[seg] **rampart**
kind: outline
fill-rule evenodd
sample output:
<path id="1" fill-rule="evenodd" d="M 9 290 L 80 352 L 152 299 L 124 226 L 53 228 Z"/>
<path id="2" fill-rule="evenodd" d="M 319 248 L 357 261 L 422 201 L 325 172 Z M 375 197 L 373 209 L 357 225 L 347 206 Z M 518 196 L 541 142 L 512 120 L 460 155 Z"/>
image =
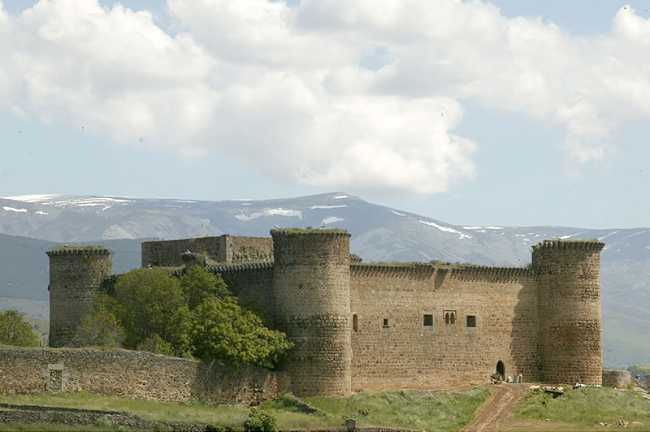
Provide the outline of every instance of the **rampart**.
<path id="1" fill-rule="evenodd" d="M 55 349 L 0 347 L 0 394 L 25 394 L 45 392 L 62 392 L 87 391 L 100 394 L 120 396 L 129 398 L 168 401 L 184 401 L 199 400 L 216 403 L 257 403 L 277 396 L 282 382 L 282 375 L 260 368 L 229 369 L 215 364 L 210 365 L 187 359 L 170 357 L 137 351 L 63 348 Z"/>

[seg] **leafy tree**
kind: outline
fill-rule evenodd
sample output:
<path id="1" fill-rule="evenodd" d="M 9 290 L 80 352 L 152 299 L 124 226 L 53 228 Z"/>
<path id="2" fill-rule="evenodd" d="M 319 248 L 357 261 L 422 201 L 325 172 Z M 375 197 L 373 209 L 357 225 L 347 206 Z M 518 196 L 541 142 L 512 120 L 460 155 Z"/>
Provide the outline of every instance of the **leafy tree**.
<path id="1" fill-rule="evenodd" d="M 168 342 L 162 339 L 159 335 L 155 334 L 147 338 L 136 348 L 140 351 L 145 351 L 153 353 L 167 355 L 171 356 L 174 355 L 174 347 Z"/>
<path id="2" fill-rule="evenodd" d="M 192 310 L 200 304 L 207 298 L 215 297 L 222 298 L 231 294 L 227 286 L 220 275 L 216 275 L 211 273 L 201 266 L 193 266 L 188 269 L 180 279 L 180 283 L 186 297 L 189 308 Z"/>
<path id="3" fill-rule="evenodd" d="M 82 318 L 79 328 L 73 342 L 76 346 L 88 346 L 119 347 L 124 339 L 125 331 L 117 317 L 117 312 L 119 308 L 117 301 L 108 295 L 103 294 L 98 296 L 91 312 Z"/>
<path id="4" fill-rule="evenodd" d="M 31 325 L 26 320 L 24 315 L 15 310 L 8 310 L 0 313 L 0 344 L 27 347 L 40 346 L 40 338 L 34 331 Z"/>
<path id="5" fill-rule="evenodd" d="M 248 310 L 241 308 L 236 298 L 231 296 L 227 296 L 221 299 L 217 298 L 206 298 L 193 312 L 193 321 L 191 335 L 194 346 L 194 354 L 198 357 L 205 360 L 219 360 L 234 366 L 249 364 L 270 368 L 275 367 L 280 359 L 293 345 L 286 337 L 284 333 L 266 328 L 260 317 Z"/>
<path id="6" fill-rule="evenodd" d="M 135 349 L 148 338 L 153 335 L 157 335 L 172 346 L 175 355 L 184 356 L 188 355 L 191 350 L 189 335 L 191 316 L 183 290 L 178 279 L 170 276 L 165 270 L 157 268 L 132 270 L 120 277 L 115 286 L 115 298 L 119 305 L 117 309 L 117 316 L 125 330 L 125 347 Z"/>

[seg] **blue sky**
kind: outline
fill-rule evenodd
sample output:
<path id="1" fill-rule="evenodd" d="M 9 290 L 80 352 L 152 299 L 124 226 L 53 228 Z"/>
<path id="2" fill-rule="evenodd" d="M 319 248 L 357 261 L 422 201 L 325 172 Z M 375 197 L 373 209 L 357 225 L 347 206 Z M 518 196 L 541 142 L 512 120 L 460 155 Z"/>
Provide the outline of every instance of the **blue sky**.
<path id="1" fill-rule="evenodd" d="M 365 65 L 353 65 L 361 77 L 394 61 L 404 67 L 400 80 L 373 81 L 373 90 L 345 67 L 346 57 L 333 58 L 317 68 L 341 68 L 327 84 L 328 95 L 302 93 L 316 73 L 303 64 L 300 45 L 288 45 L 274 26 L 262 35 L 273 43 L 259 46 L 258 39 L 248 39 L 236 20 L 208 22 L 205 12 L 177 0 L 169 13 L 161 0 L 122 1 L 129 8 L 152 12 L 153 25 L 125 14 L 125 33 L 142 23 L 152 32 L 147 40 L 160 40 L 165 47 L 152 62 L 169 53 L 171 43 L 179 43 L 161 75 L 140 75 L 140 59 L 115 66 L 122 82 L 91 80 L 106 98 L 128 85 L 129 98 L 160 80 L 174 84 L 196 79 L 198 83 L 173 94 L 166 84 L 148 94 L 155 106 L 153 121 L 131 123 L 142 111 L 124 114 L 125 133 L 111 116 L 120 116 L 125 108 L 96 110 L 83 106 L 84 91 L 66 79 L 67 69 L 54 69 L 61 94 L 43 89 L 36 99 L 32 82 L 21 81 L 35 68 L 60 64 L 39 52 L 38 40 L 13 44 L 19 55 L 32 59 L 12 78 L 11 66 L 7 64 L 11 105 L 0 105 L 0 196 L 40 193 L 60 193 L 200 199 L 274 198 L 343 190 L 373 201 L 458 224 L 561 225 L 592 227 L 650 227 L 648 117 L 644 106 L 627 105 L 616 90 L 638 74 L 630 59 L 650 52 L 647 1 L 629 2 L 635 15 L 616 21 L 627 39 L 619 40 L 612 29 L 624 3 L 616 1 L 493 1 L 501 13 L 468 9 L 457 12 L 496 19 L 492 28 L 509 25 L 526 34 L 537 31 L 545 38 L 557 31 L 574 47 L 595 46 L 593 58 L 587 54 L 575 66 L 578 83 L 582 67 L 586 75 L 608 66 L 597 57 L 612 47 L 630 52 L 616 60 L 621 75 L 613 90 L 601 91 L 611 81 L 590 77 L 593 83 L 581 90 L 598 116 L 572 117 L 574 110 L 553 111 L 566 100 L 560 89 L 554 99 L 532 92 L 517 98 L 501 83 L 476 91 L 473 85 L 490 86 L 475 70 L 460 69 L 439 77 L 440 82 L 419 84 L 439 71 L 420 69 L 417 61 L 407 70 L 403 60 L 417 55 L 422 46 L 408 47 L 409 25 L 395 26 L 389 36 L 372 27 L 385 25 L 373 16 L 347 27 L 349 16 L 305 9 L 298 33 L 329 40 L 322 46 L 326 57 L 330 39 L 345 38 L 367 41 Z M 216 110 L 202 118 L 203 107 L 216 105 L 215 100 L 193 104 L 192 99 L 258 71 L 271 73 L 272 90 L 244 81 L 218 97 L 219 102 L 240 95 L 233 101 L 242 111 Z M 61 10 L 43 10 L 37 24 L 17 17 L 31 1 L 3 0 L 4 6 L 18 33 L 50 21 L 71 19 Z M 480 55 L 469 69 L 495 70 L 514 61 L 530 61 L 529 57 L 506 57 L 494 68 Z M 185 32 L 206 55 L 199 58 L 172 36 Z M 178 121 L 173 108 L 178 100 L 202 114 Z M 74 63 L 80 49 L 75 40 L 67 40 L 70 51 L 61 42 L 61 58 Z M 298 75 L 304 83 L 274 84 L 276 72 Z M 318 117 L 316 132 L 326 130 L 321 144 L 321 134 L 295 127 L 295 123 Z M 363 142 L 354 152 L 331 164 L 332 155 L 345 154 L 347 140 Z M 445 120 L 431 126 L 423 115 L 434 112 L 438 103 Z M 540 62 L 540 75 L 547 80 L 563 80 L 553 69 Z M 213 43 L 210 31 L 218 32 L 220 22 L 224 33 L 238 36 Z M 236 92 L 247 85 L 258 93 L 269 92 L 269 100 Z M 431 52 L 422 52 L 422 59 L 445 54 L 445 47 L 436 46 Z M 408 160 L 409 156 L 426 161 L 431 170 Z M 373 158 L 382 159 L 386 154 L 388 165 L 374 166 Z M 549 107 L 538 110 L 533 98 L 538 97 Z M 436 154 L 438 142 L 447 142 L 438 149 L 449 157 L 440 159 Z M 328 113 L 342 105 L 343 113 L 330 118 Z M 213 77 L 213 60 L 224 76 Z M 460 85 L 455 75 L 472 77 Z M 466 44 L 480 43 L 470 33 Z M 299 58 L 284 58 L 294 48 Z M 395 136 L 413 125 L 402 140 Z M 156 34 L 156 25 L 172 39 Z M 397 164 L 388 157 L 400 152 Z M 0 92 L 2 96 L 2 66 L 0 62 Z M 440 137 L 431 143 L 420 137 Z M 529 19 L 517 25 L 520 15 Z M 31 90 L 11 92 L 23 86 Z M 432 100 L 422 102 L 425 92 Z M 88 65 L 91 74 L 98 66 Z"/>

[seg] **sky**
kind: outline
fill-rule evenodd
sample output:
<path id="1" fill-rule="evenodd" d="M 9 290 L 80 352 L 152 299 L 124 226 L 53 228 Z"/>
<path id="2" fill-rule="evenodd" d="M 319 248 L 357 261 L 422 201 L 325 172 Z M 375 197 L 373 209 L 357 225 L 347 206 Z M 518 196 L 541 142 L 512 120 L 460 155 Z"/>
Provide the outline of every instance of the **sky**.
<path id="1" fill-rule="evenodd" d="M 342 191 L 376 202 L 457 224 L 488 225 L 554 225 L 609 228 L 650 226 L 650 147 L 647 142 L 650 125 L 650 1 L 572 0 L 568 1 L 350 0 L 129 0 L 118 3 L 108 0 L 0 0 L 0 196 L 51 193 L 218 200 L 276 198 Z"/>

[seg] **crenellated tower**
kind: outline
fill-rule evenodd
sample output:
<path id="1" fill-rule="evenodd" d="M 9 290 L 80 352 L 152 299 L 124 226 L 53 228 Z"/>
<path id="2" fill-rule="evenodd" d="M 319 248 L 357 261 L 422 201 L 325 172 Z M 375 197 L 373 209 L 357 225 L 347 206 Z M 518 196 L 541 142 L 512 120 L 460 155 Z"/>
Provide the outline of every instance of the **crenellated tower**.
<path id="1" fill-rule="evenodd" d="M 352 353 L 350 319 L 350 234 L 342 230 L 310 229 L 289 229 L 285 230 L 272 230 L 274 254 L 273 290 L 276 321 L 295 345 L 285 366 L 291 380 L 291 391 L 301 396 L 312 395 L 345 395 L 351 393 L 351 359 Z"/>
<path id="2" fill-rule="evenodd" d="M 101 246 L 62 246 L 49 251 L 50 271 L 49 295 L 50 301 L 50 324 L 49 345 L 53 347 L 71 346 L 82 318 L 90 311 L 105 279 L 111 275 L 112 271 L 111 251 Z"/>
<path id="3" fill-rule="evenodd" d="M 579 241 L 547 240 L 533 247 L 533 266 L 538 284 L 539 329 L 539 357 L 541 378 L 543 382 L 554 383 L 567 383 L 602 384 L 602 342 L 601 319 L 600 274 L 600 253 L 605 244 L 597 241 Z"/>

